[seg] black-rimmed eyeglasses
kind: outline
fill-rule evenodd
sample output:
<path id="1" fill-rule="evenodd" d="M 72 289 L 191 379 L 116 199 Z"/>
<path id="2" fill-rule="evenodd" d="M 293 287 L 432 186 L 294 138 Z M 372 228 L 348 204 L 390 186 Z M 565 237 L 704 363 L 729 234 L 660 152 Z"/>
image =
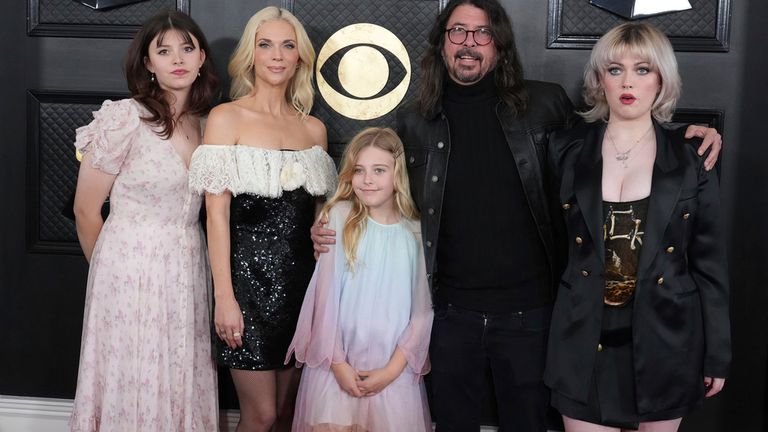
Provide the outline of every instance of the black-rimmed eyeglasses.
<path id="1" fill-rule="evenodd" d="M 453 27 L 446 30 L 447 35 L 450 42 L 457 45 L 462 45 L 471 33 L 475 44 L 482 46 L 489 44 L 493 38 L 492 32 L 489 28 L 481 27 L 474 30 L 468 30 L 462 27 Z"/>

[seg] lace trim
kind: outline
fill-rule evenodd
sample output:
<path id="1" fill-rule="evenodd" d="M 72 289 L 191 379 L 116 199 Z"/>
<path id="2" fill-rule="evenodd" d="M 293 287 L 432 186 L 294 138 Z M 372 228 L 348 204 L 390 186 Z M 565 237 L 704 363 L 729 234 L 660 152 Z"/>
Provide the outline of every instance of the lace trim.
<path id="1" fill-rule="evenodd" d="M 321 147 L 317 146 L 304 150 L 296 151 L 263 149 L 239 145 L 202 145 L 193 153 L 189 175 L 189 186 L 192 191 L 201 194 L 205 192 L 219 194 L 229 190 L 234 196 L 244 193 L 273 198 L 281 196 L 284 191 L 290 191 L 302 187 L 313 196 L 329 195 L 335 191 L 337 179 L 336 169 L 333 160 Z"/>

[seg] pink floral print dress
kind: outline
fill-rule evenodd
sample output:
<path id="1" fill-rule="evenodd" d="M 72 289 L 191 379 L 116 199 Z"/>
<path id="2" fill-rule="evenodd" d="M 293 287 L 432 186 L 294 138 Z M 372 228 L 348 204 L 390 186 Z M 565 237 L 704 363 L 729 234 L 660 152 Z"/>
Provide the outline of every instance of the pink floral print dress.
<path id="1" fill-rule="evenodd" d="M 91 154 L 93 167 L 116 176 L 110 195 L 110 213 L 99 235 L 91 260 L 86 294 L 81 351 L 76 396 L 70 425 L 73 431 L 150 431 L 154 432 L 215 431 L 218 425 L 217 378 L 211 355 L 209 316 L 210 279 L 206 258 L 204 238 L 198 218 L 202 197 L 188 190 L 188 168 L 170 143 L 162 139 L 140 117 L 148 114 L 136 100 L 127 99 L 114 102 L 106 100 L 89 125 L 78 128 L 75 146 L 82 152 Z"/>

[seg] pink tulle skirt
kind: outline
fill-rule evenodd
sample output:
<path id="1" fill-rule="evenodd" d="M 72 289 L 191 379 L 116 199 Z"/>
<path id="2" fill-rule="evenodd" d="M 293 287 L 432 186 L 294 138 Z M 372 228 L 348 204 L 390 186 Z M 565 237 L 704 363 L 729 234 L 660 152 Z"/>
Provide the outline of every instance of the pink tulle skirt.
<path id="1" fill-rule="evenodd" d="M 419 432 L 432 431 L 432 427 L 423 380 L 407 367 L 400 376 L 382 391 L 374 396 L 358 398 L 348 395 L 339 386 L 331 370 L 305 366 L 303 371 L 297 399 L 292 431 L 297 432 Z"/>

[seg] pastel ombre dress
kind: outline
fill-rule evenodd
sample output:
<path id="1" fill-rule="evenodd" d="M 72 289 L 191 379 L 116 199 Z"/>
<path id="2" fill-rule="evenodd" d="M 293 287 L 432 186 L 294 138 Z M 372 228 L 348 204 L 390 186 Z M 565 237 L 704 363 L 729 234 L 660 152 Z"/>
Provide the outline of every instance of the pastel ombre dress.
<path id="1" fill-rule="evenodd" d="M 70 424 L 73 431 L 212 431 L 218 428 L 217 378 L 211 355 L 209 325 L 210 277 L 206 257 L 204 237 L 199 220 L 202 197 L 189 191 L 187 167 L 170 142 L 158 136 L 154 128 L 140 119 L 150 114 L 135 100 L 105 101 L 91 124 L 77 129 L 76 148 L 90 155 L 93 167 L 116 177 L 110 193 L 110 213 L 101 230 L 91 258 L 86 295 L 80 360 L 76 395 Z"/>
<path id="2" fill-rule="evenodd" d="M 285 362 L 295 353 L 297 361 L 304 364 L 292 429 L 297 432 L 320 431 L 394 431 L 431 431 L 432 427 L 422 377 L 429 370 L 428 350 L 433 314 L 422 249 L 419 223 L 404 218 L 396 224 L 382 225 L 369 218 L 358 248 L 354 273 L 347 264 L 341 234 L 350 208 L 349 202 L 340 202 L 330 210 L 329 227 L 337 231 L 336 242 L 328 253 L 321 254 L 302 306 L 299 322 Z M 368 397 L 356 398 L 345 393 L 339 386 L 330 368 L 331 363 L 346 361 L 357 370 L 370 370 L 385 367 L 397 347 L 405 354 L 408 363 L 401 375 L 379 393 Z"/>

